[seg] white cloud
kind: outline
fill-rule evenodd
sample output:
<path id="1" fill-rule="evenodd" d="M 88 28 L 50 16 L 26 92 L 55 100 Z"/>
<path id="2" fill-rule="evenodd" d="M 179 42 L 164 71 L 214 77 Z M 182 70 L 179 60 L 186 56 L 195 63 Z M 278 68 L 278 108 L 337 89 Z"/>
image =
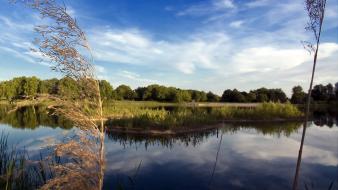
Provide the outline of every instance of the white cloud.
<path id="1" fill-rule="evenodd" d="M 212 3 L 216 6 L 214 7 L 217 7 L 218 9 L 229 8 L 234 8 L 236 7 L 232 0 L 217 0 Z"/>
<path id="2" fill-rule="evenodd" d="M 270 4 L 270 5 L 272 4 L 271 0 L 255 0 L 250 2 L 249 2 L 245 4 L 247 6 L 251 8 L 261 7 L 266 6 Z"/>
<path id="3" fill-rule="evenodd" d="M 140 82 L 147 84 L 155 83 L 159 83 L 157 82 L 159 81 L 150 79 L 146 78 L 143 78 L 141 75 L 134 72 L 129 71 L 125 70 L 123 70 L 117 74 L 120 75 L 118 76 L 124 77 L 128 79 L 129 79 Z"/>
<path id="4" fill-rule="evenodd" d="M 124 70 L 123 71 L 122 70 L 120 74 L 119 72 L 119 75 L 133 80 L 137 80 L 140 76 L 139 74 L 132 72 Z"/>
<path id="5" fill-rule="evenodd" d="M 139 31 L 135 30 L 116 31 L 112 30 L 101 31 L 95 31 L 90 35 L 90 39 L 93 45 L 95 59 L 101 61 L 139 65 L 149 65 L 166 70 L 178 70 L 184 73 L 190 74 L 193 73 L 196 68 L 206 68 L 211 69 L 216 67 L 214 63 L 216 58 L 214 54 L 219 53 L 221 45 L 224 51 L 228 38 L 225 34 L 217 33 L 210 35 L 199 35 L 193 36 L 187 41 L 172 42 L 164 41 L 156 41 Z"/>
<path id="6" fill-rule="evenodd" d="M 103 74 L 101 73 L 106 73 L 106 71 L 105 67 L 98 65 L 94 65 L 94 67 L 97 73 Z"/>
<path id="7" fill-rule="evenodd" d="M 229 24 L 230 27 L 235 28 L 239 28 L 243 25 L 244 21 L 242 20 L 236 20 L 238 21 L 234 21 Z"/>
<path id="8" fill-rule="evenodd" d="M 236 71 L 243 72 L 265 71 L 269 71 L 285 69 L 289 69 L 298 65 L 309 59 L 309 55 L 308 57 L 307 52 L 302 49 L 279 49 L 271 47 L 267 47 L 261 46 L 263 47 L 259 47 L 244 49 L 233 56 L 232 62 Z"/>
<path id="9" fill-rule="evenodd" d="M 226 88 L 238 88 L 241 90 L 248 90 L 262 86 L 283 88 L 288 95 L 291 87 L 298 84 L 307 85 L 308 73 L 310 73 L 311 63 L 312 57 L 303 49 L 296 32 L 282 27 L 281 29 L 273 32 L 255 33 L 252 35 L 241 38 L 231 38 L 227 33 L 207 31 L 193 34 L 181 40 L 171 41 L 156 40 L 146 33 L 136 29 L 118 30 L 97 30 L 92 32 L 89 37 L 92 43 L 96 60 L 108 62 L 111 64 L 125 64 L 126 66 L 139 67 L 154 72 L 170 73 L 184 79 L 187 74 L 196 78 L 198 73 L 206 70 L 209 76 L 204 76 L 200 78 L 180 83 L 181 87 L 192 88 L 197 88 L 207 90 L 212 90 L 220 94 Z M 317 71 L 327 72 L 326 80 L 321 77 L 322 81 L 335 80 L 330 70 L 325 69 L 324 65 L 331 69 L 336 67 L 330 61 L 337 51 L 337 43 L 323 43 L 320 47 L 319 59 L 322 63 L 323 68 Z M 139 75 L 135 75 L 125 72 L 118 74 L 133 83 L 138 80 L 143 84 L 155 82 L 151 80 L 144 80 Z M 270 82 L 266 80 L 267 76 L 275 82 Z M 229 81 L 230 79 L 232 82 L 219 83 L 218 81 Z M 156 78 L 155 75 L 150 75 Z"/>
<path id="10" fill-rule="evenodd" d="M 227 11 L 236 8 L 236 6 L 233 2 L 232 0 L 211 0 L 213 1 L 199 3 L 199 4 L 192 5 L 185 9 L 177 13 L 178 16 L 197 16 L 210 15 L 208 14 L 214 15 L 216 11 L 218 13 Z"/>
<path id="11" fill-rule="evenodd" d="M 22 23 L 15 22 L 9 18 L 4 16 L 1 16 L 0 14 L 0 26 L 3 27 L 8 27 L 12 29 L 21 30 L 33 30 L 33 28 L 34 28 L 32 24 Z"/>

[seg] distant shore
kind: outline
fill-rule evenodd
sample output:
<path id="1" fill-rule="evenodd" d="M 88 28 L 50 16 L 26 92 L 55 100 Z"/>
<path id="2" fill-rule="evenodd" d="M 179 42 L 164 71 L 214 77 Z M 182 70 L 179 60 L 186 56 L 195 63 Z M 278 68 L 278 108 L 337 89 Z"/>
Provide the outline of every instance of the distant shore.
<path id="1" fill-rule="evenodd" d="M 104 104 L 104 118 L 107 131 L 121 133 L 156 135 L 173 135 L 208 130 L 218 128 L 224 124 L 228 124 L 235 123 L 239 124 L 244 123 L 248 124 L 251 123 L 269 123 L 304 122 L 303 114 L 300 110 L 303 105 L 294 105 L 287 103 L 218 103 L 200 102 L 180 103 L 172 103 L 149 101 L 111 101 Z M 5 101 L 0 101 L 0 105 L 10 105 L 10 112 L 15 111 L 21 107 L 39 105 L 48 107 L 54 103 L 47 97 L 41 97 L 31 100 L 19 100 L 11 102 Z M 328 104 L 316 104 L 312 107 L 321 108 L 325 108 L 331 106 Z"/>

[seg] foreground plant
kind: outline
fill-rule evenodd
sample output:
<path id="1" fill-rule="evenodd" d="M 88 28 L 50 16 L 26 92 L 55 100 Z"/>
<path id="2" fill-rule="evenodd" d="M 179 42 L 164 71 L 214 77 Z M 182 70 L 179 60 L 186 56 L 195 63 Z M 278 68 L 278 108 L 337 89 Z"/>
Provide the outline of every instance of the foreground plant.
<path id="1" fill-rule="evenodd" d="M 305 0 L 305 6 L 309 19 L 308 25 L 305 29 L 313 33 L 314 39 L 314 43 L 310 42 L 304 42 L 304 47 L 311 53 L 313 53 L 313 64 L 311 77 L 310 84 L 307 97 L 307 102 L 306 106 L 305 119 L 300 146 L 295 174 L 293 182 L 293 190 L 296 190 L 298 187 L 298 180 L 301 161 L 302 155 L 303 146 L 306 132 L 307 125 L 307 121 L 309 120 L 310 105 L 312 88 L 317 61 L 319 47 L 321 34 L 322 26 L 324 19 L 325 8 L 326 4 L 326 0 Z"/>
<path id="2" fill-rule="evenodd" d="M 102 112 L 102 105 L 101 96 L 99 88 L 99 82 L 95 75 L 93 64 L 92 52 L 85 34 L 74 18 L 69 15 L 65 6 L 57 4 L 55 0 L 24 0 L 23 3 L 39 13 L 42 19 L 47 19 L 49 24 L 36 26 L 35 30 L 38 35 L 35 40 L 36 47 L 31 50 L 43 57 L 44 61 L 50 61 L 52 65 L 53 70 L 73 79 L 77 82 L 79 89 L 76 93 L 65 96 L 59 95 L 50 97 L 54 102 L 50 108 L 53 109 L 55 114 L 61 115 L 72 121 L 74 125 L 79 128 L 75 137 L 70 138 L 64 143 L 55 145 L 55 154 L 63 158 L 63 162 L 52 167 L 54 174 L 41 189 L 102 189 L 103 184 L 104 164 L 104 130 Z"/>

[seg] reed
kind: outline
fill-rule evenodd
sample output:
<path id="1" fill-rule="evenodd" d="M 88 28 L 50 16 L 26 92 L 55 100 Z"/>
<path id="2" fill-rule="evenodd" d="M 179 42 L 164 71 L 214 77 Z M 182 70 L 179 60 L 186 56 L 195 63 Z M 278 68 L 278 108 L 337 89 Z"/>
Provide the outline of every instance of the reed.
<path id="1" fill-rule="evenodd" d="M 33 161 L 29 159 L 28 155 L 25 150 L 21 151 L 18 150 L 14 147 L 8 147 L 8 136 L 2 132 L 0 138 L 0 189 L 9 190 L 24 190 L 37 189 L 47 182 L 47 180 L 51 178 L 53 171 L 49 169 L 51 168 L 52 162 L 45 162 L 41 159 L 37 161 Z"/>

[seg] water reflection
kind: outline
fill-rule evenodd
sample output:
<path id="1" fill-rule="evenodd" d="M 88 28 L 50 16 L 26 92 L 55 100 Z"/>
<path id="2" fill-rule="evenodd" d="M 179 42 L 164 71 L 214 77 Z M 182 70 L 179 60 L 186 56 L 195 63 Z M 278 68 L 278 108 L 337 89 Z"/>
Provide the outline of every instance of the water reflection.
<path id="1" fill-rule="evenodd" d="M 59 117 L 50 113 L 46 106 L 33 106 L 21 107 L 12 112 L 12 107 L 8 106 L 0 106 L 0 121 L 1 123 L 10 125 L 15 128 L 27 129 L 31 129 L 33 130 L 39 127 L 40 126 L 47 126 L 53 128 L 59 127 L 63 129 L 68 129 L 72 128 L 72 124 L 68 121 L 61 117 Z"/>
<path id="2" fill-rule="evenodd" d="M 148 146 L 161 146 L 171 148 L 176 144 L 187 146 L 185 147 L 191 146 L 195 147 L 200 145 L 204 141 L 211 137 L 215 136 L 218 138 L 219 135 L 224 133 L 231 134 L 235 134 L 238 132 L 246 131 L 248 132 L 250 131 L 254 133 L 266 135 L 270 135 L 278 137 L 285 136 L 289 136 L 296 131 L 301 127 L 301 123 L 297 122 L 282 122 L 280 123 L 277 122 L 273 123 L 260 123 L 259 125 L 252 123 L 246 123 L 222 124 L 222 127 L 203 131 L 186 133 L 187 134 L 167 135 L 157 135 L 131 134 L 125 133 L 107 132 L 108 138 L 113 141 L 118 143 L 125 148 L 132 147 L 137 148 L 143 145 L 146 150 Z"/>
<path id="3" fill-rule="evenodd" d="M 290 189 L 299 145 L 301 123 L 293 127 L 293 125 L 268 128 L 250 125 L 244 126 L 225 125 L 223 128 L 202 133 L 182 136 L 162 137 L 145 137 L 122 134 L 109 135 L 110 139 L 107 143 L 107 167 L 105 189 L 113 188 L 123 180 L 128 185 L 128 176 L 132 176 L 138 163 L 142 160 L 142 165 L 136 185 L 136 189 Z M 311 124 L 308 130 L 307 141 L 313 143 L 306 143 L 304 150 L 300 189 L 304 189 L 304 183 L 314 183 L 316 189 L 324 188 L 337 178 L 337 171 L 338 159 L 337 146 L 338 128 L 320 127 Z M 215 160 L 218 153 L 217 166 Z M 223 133 L 223 140 L 219 141 Z M 212 175 L 212 182 L 209 182 Z"/>

